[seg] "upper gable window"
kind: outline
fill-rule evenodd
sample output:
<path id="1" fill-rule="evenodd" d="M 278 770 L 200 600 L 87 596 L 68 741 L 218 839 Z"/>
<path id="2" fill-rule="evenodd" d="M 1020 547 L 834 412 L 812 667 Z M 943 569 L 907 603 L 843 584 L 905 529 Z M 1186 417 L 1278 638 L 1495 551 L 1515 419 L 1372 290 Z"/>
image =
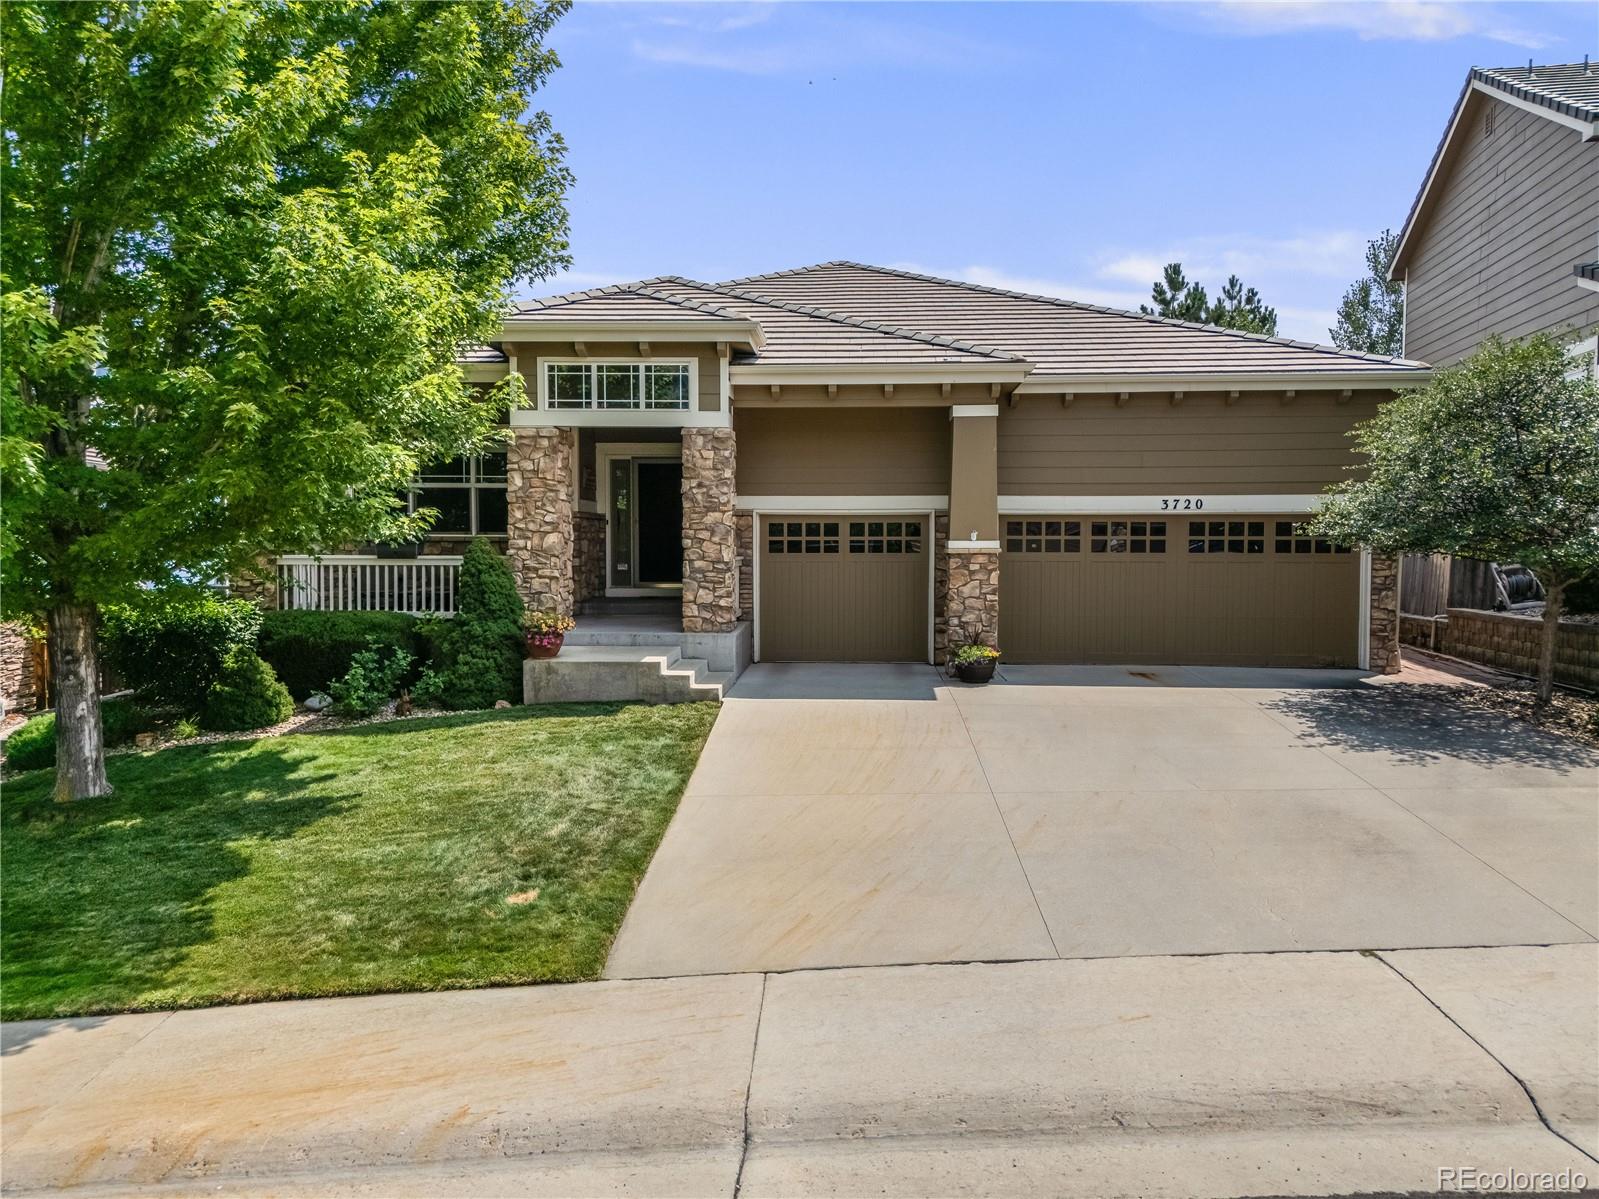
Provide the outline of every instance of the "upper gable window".
<path id="1" fill-rule="evenodd" d="M 687 410 L 690 406 L 692 371 L 689 363 L 633 362 L 546 362 L 544 385 L 545 407 L 552 409 L 617 410 Z"/>

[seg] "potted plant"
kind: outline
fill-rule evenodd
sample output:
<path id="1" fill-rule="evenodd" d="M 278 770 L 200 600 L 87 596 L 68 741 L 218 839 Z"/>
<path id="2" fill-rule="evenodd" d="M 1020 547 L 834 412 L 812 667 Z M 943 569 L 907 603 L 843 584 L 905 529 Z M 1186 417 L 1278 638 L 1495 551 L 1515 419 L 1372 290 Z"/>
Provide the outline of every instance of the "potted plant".
<path id="1" fill-rule="evenodd" d="M 525 643 L 525 653 L 528 658 L 540 659 L 553 658 L 559 653 L 564 641 L 564 633 L 575 627 L 575 621 L 569 616 L 550 610 L 532 610 L 524 613 L 522 620 Z"/>
<path id="2" fill-rule="evenodd" d="M 979 643 L 969 643 L 955 648 L 949 659 L 955 675 L 963 682 L 974 684 L 986 684 L 992 679 L 1000 653 L 999 649 Z"/>

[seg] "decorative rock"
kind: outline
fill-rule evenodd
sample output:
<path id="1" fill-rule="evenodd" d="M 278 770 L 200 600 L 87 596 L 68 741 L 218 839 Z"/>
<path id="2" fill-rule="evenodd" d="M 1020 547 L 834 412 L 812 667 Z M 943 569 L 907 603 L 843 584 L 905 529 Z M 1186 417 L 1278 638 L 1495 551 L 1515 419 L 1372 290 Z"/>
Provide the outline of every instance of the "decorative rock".
<path id="1" fill-rule="evenodd" d="M 307 711 L 320 712 L 330 708 L 333 702 L 328 695 L 321 693 L 314 693 L 304 701 L 303 706 Z"/>
<path id="2" fill-rule="evenodd" d="M 502 699 L 495 702 L 494 707 L 497 710 L 503 710 L 510 709 L 513 705 L 509 701 Z"/>
<path id="3" fill-rule="evenodd" d="M 155 744 L 157 740 L 156 734 L 152 732 L 142 732 L 135 735 L 134 739 L 134 743 L 137 748 L 147 748 Z"/>

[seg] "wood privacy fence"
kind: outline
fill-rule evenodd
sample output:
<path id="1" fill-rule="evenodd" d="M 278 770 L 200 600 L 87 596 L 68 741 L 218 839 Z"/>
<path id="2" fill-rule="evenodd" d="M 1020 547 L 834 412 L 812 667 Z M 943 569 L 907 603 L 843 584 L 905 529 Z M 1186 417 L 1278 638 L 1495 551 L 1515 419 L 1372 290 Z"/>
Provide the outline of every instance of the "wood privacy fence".
<path id="1" fill-rule="evenodd" d="M 1536 590 L 1531 597 L 1505 594 L 1505 585 L 1492 562 L 1440 554 L 1407 554 L 1402 557 L 1400 588 L 1400 609 L 1403 614 L 1425 617 L 1441 616 L 1450 608 L 1493 610 L 1508 606 L 1506 601 L 1524 598 L 1536 598 Z M 1524 581 L 1530 582 L 1520 568 L 1506 567 L 1506 579 L 1519 574 Z"/>

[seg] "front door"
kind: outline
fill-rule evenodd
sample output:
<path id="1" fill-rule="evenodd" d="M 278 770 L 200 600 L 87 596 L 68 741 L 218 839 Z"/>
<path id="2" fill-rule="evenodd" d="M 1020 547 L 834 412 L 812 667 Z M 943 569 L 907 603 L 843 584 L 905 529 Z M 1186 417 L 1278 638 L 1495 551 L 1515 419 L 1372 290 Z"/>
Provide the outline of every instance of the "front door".
<path id="1" fill-rule="evenodd" d="M 615 457 L 608 459 L 608 591 L 614 594 L 646 593 L 679 588 L 682 580 L 682 537 L 681 462 L 674 458 Z"/>

